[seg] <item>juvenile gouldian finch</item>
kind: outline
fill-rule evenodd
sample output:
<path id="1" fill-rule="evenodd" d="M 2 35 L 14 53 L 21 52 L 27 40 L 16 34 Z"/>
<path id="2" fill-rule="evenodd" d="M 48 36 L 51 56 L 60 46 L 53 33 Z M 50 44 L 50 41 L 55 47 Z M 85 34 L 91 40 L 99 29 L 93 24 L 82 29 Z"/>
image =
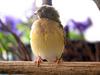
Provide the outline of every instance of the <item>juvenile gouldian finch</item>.
<path id="1" fill-rule="evenodd" d="M 32 51 L 36 58 L 35 63 L 36 61 L 39 66 L 39 62 L 40 63 L 42 59 L 46 59 L 46 60 L 51 62 L 55 61 L 60 60 L 64 47 L 64 33 L 63 28 L 59 19 L 59 15 L 57 11 L 51 6 L 47 5 L 43 5 L 40 9 L 37 10 L 36 14 L 38 17 L 38 18 L 33 24 L 31 29 L 30 38 L 32 40 L 30 40 Z"/>

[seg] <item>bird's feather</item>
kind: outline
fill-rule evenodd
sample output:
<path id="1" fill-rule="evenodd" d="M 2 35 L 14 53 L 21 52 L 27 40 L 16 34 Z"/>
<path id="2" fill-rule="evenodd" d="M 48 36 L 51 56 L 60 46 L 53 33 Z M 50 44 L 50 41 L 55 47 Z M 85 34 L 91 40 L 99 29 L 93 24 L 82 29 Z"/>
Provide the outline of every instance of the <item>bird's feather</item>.
<path id="1" fill-rule="evenodd" d="M 62 54 L 64 47 L 64 35 L 63 28 L 60 27 L 58 22 L 45 18 L 41 18 L 37 20 L 33 23 L 30 36 L 31 40 L 30 39 L 32 50 L 35 56 L 41 56 L 41 58 L 46 59 L 49 61 L 49 60 L 53 60 L 57 58 L 60 58 Z"/>

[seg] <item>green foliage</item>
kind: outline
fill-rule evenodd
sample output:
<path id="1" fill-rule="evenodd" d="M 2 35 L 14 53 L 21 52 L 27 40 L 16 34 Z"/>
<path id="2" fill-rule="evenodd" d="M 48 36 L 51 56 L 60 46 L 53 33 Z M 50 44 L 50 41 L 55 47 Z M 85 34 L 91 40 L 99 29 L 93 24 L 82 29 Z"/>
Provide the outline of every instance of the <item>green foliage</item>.
<path id="1" fill-rule="evenodd" d="M 22 24 L 24 23 L 17 25 L 17 29 L 18 27 L 19 31 L 23 32 L 22 33 L 20 37 L 22 41 L 26 44 L 29 44 L 29 41 L 30 37 L 29 39 L 30 31 L 30 27 L 26 24 Z"/>
<path id="2" fill-rule="evenodd" d="M 79 34 L 77 34 L 73 32 L 69 32 L 69 35 L 70 39 L 75 40 L 85 40 L 82 38 L 84 37 Z"/>
<path id="3" fill-rule="evenodd" d="M 8 50 L 8 48 L 14 46 L 12 45 L 16 45 L 16 42 L 14 38 L 11 34 L 8 34 L 0 33 L 0 52 L 3 50 Z"/>
<path id="4" fill-rule="evenodd" d="M 0 31 L 0 60 L 4 60 L 2 59 L 6 60 L 10 60 L 9 59 L 13 60 L 13 57 L 15 61 L 17 57 L 18 60 L 24 60 L 25 57 L 24 52 L 27 50 L 21 50 L 23 49 L 18 47 L 22 47 L 18 45 L 20 45 L 18 42 L 18 38 L 16 41 L 16 38 L 13 34 L 9 32 L 8 34 L 8 32 L 4 32 Z M 21 24 L 16 25 L 17 28 L 20 33 L 21 33 L 18 37 L 22 42 L 24 45 L 24 47 L 30 44 L 30 30 L 32 23 L 32 19 L 29 19 L 27 23 L 23 22 L 19 23 Z M 4 56 L 3 52 L 4 52 L 8 53 L 6 58 L 8 59 L 3 58 L 3 54 Z M 9 57 L 9 53 L 12 55 L 10 59 Z M 29 54 L 27 55 L 32 55 L 27 53 L 26 55 Z"/>

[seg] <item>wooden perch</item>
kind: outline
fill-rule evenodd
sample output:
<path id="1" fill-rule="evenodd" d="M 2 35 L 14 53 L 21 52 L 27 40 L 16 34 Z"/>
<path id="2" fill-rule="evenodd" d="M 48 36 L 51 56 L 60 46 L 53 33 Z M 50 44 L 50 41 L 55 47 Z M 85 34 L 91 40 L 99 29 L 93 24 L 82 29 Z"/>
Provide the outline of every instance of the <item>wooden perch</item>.
<path id="1" fill-rule="evenodd" d="M 53 63 L 44 62 L 39 66 L 41 67 L 37 67 L 34 63 L 35 62 L 29 61 L 0 61 L 0 74 L 8 73 L 9 74 L 20 74 L 31 75 L 29 74 L 34 75 L 76 75 L 74 74 L 78 75 L 82 75 L 80 74 L 85 75 L 85 74 L 88 75 L 100 75 L 100 63 L 98 62 L 64 62 L 59 64 Z"/>

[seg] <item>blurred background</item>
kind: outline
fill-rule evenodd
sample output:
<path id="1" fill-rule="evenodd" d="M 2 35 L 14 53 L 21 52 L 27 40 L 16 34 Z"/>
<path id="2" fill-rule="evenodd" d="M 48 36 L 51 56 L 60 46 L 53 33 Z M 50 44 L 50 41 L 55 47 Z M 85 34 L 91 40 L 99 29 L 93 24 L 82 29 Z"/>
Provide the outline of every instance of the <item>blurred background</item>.
<path id="1" fill-rule="evenodd" d="M 99 12 L 100 5 L 100 1 L 98 0 L 0 0 L 0 60 L 3 61 L 10 61 L 12 60 L 17 61 L 21 60 L 22 61 L 30 61 L 34 59 L 34 56 L 31 51 L 30 44 L 30 32 L 32 23 L 37 19 L 37 17 L 34 13 L 36 10 L 44 4 L 47 4 L 55 7 L 59 13 L 60 15 L 60 19 L 64 28 L 65 34 L 65 48 L 63 53 L 62 58 L 64 61 L 100 61 L 100 50 L 99 46 L 100 36 L 99 30 L 100 32 L 100 10 Z"/>

